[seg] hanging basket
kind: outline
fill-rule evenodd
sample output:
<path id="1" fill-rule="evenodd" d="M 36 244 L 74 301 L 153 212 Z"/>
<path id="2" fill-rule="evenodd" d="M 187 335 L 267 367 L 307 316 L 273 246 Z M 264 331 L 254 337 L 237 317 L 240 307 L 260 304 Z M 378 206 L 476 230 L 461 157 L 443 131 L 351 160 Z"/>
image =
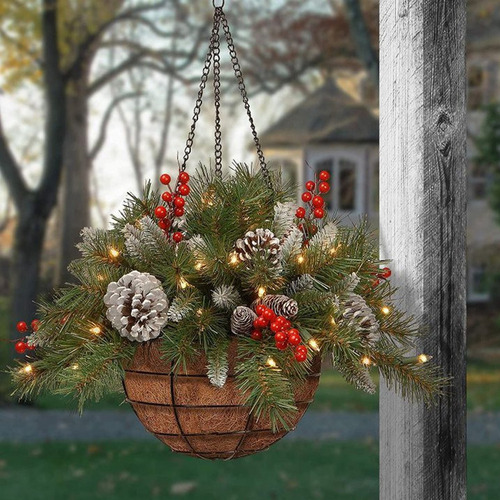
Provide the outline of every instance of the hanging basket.
<path id="1" fill-rule="evenodd" d="M 144 427 L 175 452 L 206 459 L 230 459 L 242 457 L 266 449 L 294 429 L 312 401 L 319 382 L 321 363 L 319 355 L 315 357 L 309 375 L 295 392 L 295 398 L 298 411 L 290 421 L 287 429 L 281 426 L 274 433 L 268 418 L 255 419 L 249 407 L 244 405 L 244 399 L 236 384 L 235 367 L 237 339 L 232 339 L 229 351 L 230 362 L 227 382 L 221 389 L 210 384 L 207 374 L 205 356 L 200 356 L 182 372 L 174 374 L 169 363 L 161 359 L 160 344 L 158 340 L 139 346 L 131 363 L 125 371 L 124 383 L 127 399 Z"/>

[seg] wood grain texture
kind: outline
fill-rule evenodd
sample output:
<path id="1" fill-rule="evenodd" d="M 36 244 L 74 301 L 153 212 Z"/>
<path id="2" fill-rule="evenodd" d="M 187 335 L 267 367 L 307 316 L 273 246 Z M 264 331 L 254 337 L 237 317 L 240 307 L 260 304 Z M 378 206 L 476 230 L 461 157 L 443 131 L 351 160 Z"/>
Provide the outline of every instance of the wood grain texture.
<path id="1" fill-rule="evenodd" d="M 447 395 L 439 400 L 435 407 L 427 408 L 422 404 L 405 402 L 382 383 L 380 409 L 380 500 L 461 500 L 466 498 L 466 446 L 465 349 L 466 285 L 466 159 L 465 0 L 381 0 L 380 21 L 381 70 L 380 75 L 381 135 L 380 156 L 380 226 L 382 258 L 392 259 L 393 284 L 399 287 L 398 305 L 414 314 L 422 323 L 427 335 L 419 341 L 418 351 L 430 354 L 453 380 Z"/>

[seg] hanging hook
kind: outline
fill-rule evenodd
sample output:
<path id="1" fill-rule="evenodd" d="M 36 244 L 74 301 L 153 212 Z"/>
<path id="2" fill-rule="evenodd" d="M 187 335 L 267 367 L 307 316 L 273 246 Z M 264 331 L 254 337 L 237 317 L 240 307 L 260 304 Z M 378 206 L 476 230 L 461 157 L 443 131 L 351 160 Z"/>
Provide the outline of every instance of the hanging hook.
<path id="1" fill-rule="evenodd" d="M 225 0 L 212 0 L 212 1 L 214 8 L 223 8 L 225 4 Z"/>

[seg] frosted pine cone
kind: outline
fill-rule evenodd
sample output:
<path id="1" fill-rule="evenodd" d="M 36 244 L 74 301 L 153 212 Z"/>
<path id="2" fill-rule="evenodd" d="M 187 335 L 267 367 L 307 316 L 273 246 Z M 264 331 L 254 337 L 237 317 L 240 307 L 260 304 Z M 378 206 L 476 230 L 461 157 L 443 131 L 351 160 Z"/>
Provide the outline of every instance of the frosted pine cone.
<path id="1" fill-rule="evenodd" d="M 245 306 L 239 306 L 234 309 L 231 318 L 231 331 L 236 335 L 245 336 L 250 334 L 252 330 L 254 321 L 257 317 L 256 313 L 249 308 Z"/>
<path id="2" fill-rule="evenodd" d="M 343 314 L 343 318 L 352 326 L 367 340 L 369 344 L 373 344 L 380 339 L 380 326 L 372 310 L 361 296 L 353 293 L 349 293 L 346 299 L 341 302 L 344 309 Z"/>
<path id="3" fill-rule="evenodd" d="M 272 265 L 278 264 L 281 258 L 281 246 L 279 238 L 275 237 L 274 233 L 268 229 L 259 228 L 254 231 L 247 232 L 243 238 L 237 240 L 235 244 L 235 251 L 241 261 L 251 262 L 256 257 L 262 257 L 269 260 Z"/>
<path id="4" fill-rule="evenodd" d="M 298 312 L 298 303 L 294 299 L 290 298 L 285 295 L 273 295 L 265 295 L 262 299 L 258 299 L 251 305 L 255 308 L 259 304 L 263 304 L 267 307 L 271 309 L 276 315 L 281 316 L 290 319 L 296 316 Z"/>
<path id="5" fill-rule="evenodd" d="M 107 307 L 107 317 L 114 327 L 119 331 L 120 335 L 132 341 L 145 342 L 158 337 L 167 321 L 168 300 L 160 281 L 151 274 L 133 271 L 116 281 L 109 284 L 104 300 Z"/>

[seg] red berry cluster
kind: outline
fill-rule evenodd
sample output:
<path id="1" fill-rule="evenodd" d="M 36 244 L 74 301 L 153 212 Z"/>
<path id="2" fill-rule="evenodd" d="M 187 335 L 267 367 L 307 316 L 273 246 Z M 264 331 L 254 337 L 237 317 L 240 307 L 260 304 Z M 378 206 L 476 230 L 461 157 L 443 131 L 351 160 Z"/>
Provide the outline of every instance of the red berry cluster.
<path id="1" fill-rule="evenodd" d="M 15 344 L 15 349 L 19 354 L 23 354 L 27 350 L 34 350 L 36 346 L 30 345 L 26 342 L 26 336 L 22 339 L 18 340 Z M 29 328 L 26 322 L 22 321 L 19 321 L 16 326 L 18 333 L 28 333 Z M 36 332 L 39 327 L 39 320 L 33 320 L 31 323 L 31 328 L 32 332 Z"/>
<path id="2" fill-rule="evenodd" d="M 181 171 L 178 177 L 178 183 L 174 192 L 170 186 L 171 178 L 169 174 L 162 174 L 159 181 L 164 185 L 168 187 L 168 191 L 165 191 L 162 195 L 162 199 L 165 204 L 155 208 L 155 216 L 159 219 L 158 224 L 168 236 L 174 224 L 174 220 L 184 215 L 185 197 L 189 195 L 190 191 L 189 183 L 190 177 L 188 173 Z M 171 235 L 172 240 L 176 243 L 183 241 L 183 234 L 179 231 L 174 231 Z"/>
<path id="3" fill-rule="evenodd" d="M 322 195 L 328 193 L 330 189 L 330 184 L 327 182 L 330 178 L 330 174 L 326 171 L 321 171 L 318 176 L 318 183 L 311 181 L 306 182 L 305 186 L 306 190 L 301 197 L 302 201 L 307 204 L 306 206 L 309 210 L 310 213 L 308 217 L 306 207 L 298 207 L 296 211 L 296 217 L 300 219 L 305 221 L 299 225 L 299 228 L 309 234 L 315 234 L 317 231 L 317 227 L 312 222 L 313 219 L 322 219 L 326 216 L 325 205 L 325 201 Z"/>
<path id="4" fill-rule="evenodd" d="M 376 287 L 381 284 L 382 280 L 387 280 L 392 274 L 392 270 L 388 267 L 384 267 L 377 273 L 377 277 L 373 282 L 373 286 Z"/>
<path id="5" fill-rule="evenodd" d="M 254 321 L 253 325 L 254 329 L 250 337 L 255 340 L 262 340 L 263 336 L 263 330 L 268 329 L 274 336 L 277 349 L 284 351 L 290 346 L 294 351 L 295 359 L 299 362 L 304 362 L 307 358 L 307 347 L 301 343 L 302 341 L 299 331 L 292 327 L 292 323 L 286 318 L 282 316 L 277 316 L 273 310 L 260 303 L 255 310 L 258 316 Z"/>

